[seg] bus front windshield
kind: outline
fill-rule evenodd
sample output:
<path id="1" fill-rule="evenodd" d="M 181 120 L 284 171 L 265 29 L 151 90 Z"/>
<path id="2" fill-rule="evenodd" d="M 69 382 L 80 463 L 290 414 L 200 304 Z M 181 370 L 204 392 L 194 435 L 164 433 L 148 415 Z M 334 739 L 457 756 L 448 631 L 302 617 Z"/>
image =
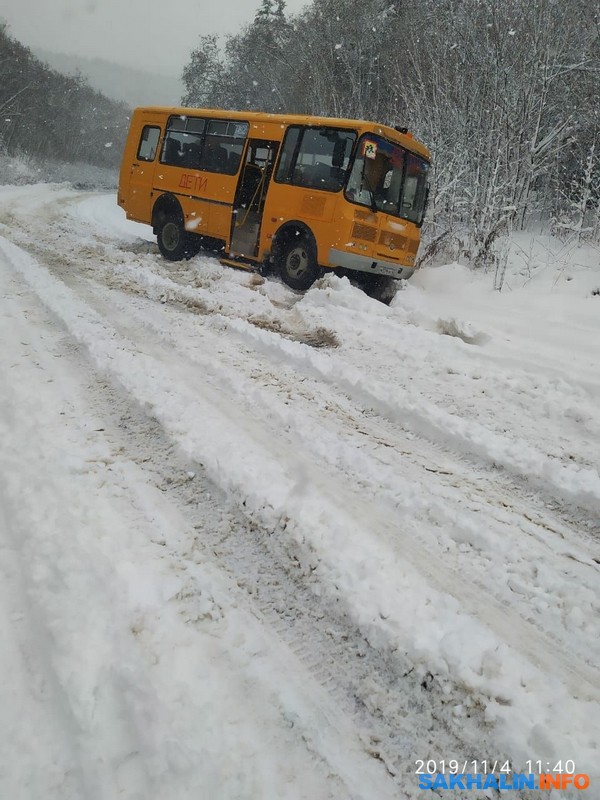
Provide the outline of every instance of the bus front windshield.
<path id="1" fill-rule="evenodd" d="M 346 187 L 346 197 L 353 202 L 368 206 L 374 211 L 380 211 L 406 219 L 418 225 L 422 224 L 427 196 L 429 163 L 422 158 L 378 136 L 369 134 L 360 140 L 351 172 Z"/>

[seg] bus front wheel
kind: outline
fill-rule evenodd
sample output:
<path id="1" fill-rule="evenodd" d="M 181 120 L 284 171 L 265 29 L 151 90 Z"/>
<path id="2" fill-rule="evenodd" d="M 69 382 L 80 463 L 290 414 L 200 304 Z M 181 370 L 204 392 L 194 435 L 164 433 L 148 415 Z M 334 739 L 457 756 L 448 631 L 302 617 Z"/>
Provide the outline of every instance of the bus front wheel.
<path id="1" fill-rule="evenodd" d="M 278 260 L 279 272 L 283 281 L 291 288 L 302 291 L 307 290 L 321 274 L 321 270 L 317 262 L 315 245 L 306 234 L 298 234 L 289 237 L 284 243 L 281 248 Z"/>
<path id="2" fill-rule="evenodd" d="M 406 282 L 391 277 L 368 273 L 355 273 L 354 280 L 363 291 L 370 297 L 386 305 L 390 304 L 396 293 L 402 286 Z"/>
<path id="3" fill-rule="evenodd" d="M 157 233 L 157 241 L 160 252 L 167 259 L 173 261 L 178 261 L 184 259 L 189 259 L 197 253 L 199 248 L 193 242 L 192 235 L 186 232 L 179 216 L 173 215 L 168 215 L 162 220 Z"/>

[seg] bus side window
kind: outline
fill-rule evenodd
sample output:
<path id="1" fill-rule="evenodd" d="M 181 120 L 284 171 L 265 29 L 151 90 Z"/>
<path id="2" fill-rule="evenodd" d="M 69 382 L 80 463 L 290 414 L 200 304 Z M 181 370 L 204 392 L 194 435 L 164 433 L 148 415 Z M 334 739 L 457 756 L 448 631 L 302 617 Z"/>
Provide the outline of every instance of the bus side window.
<path id="1" fill-rule="evenodd" d="M 182 115 L 174 115 L 169 118 L 167 128 L 160 159 L 161 163 L 173 166 L 192 168 L 197 168 L 205 124 L 205 120 L 201 118 Z"/>
<path id="2" fill-rule="evenodd" d="M 248 123 L 228 120 L 211 120 L 207 124 L 203 150 L 200 161 L 200 168 L 205 170 L 228 175 L 235 175 L 238 171 L 245 142 L 249 128 Z"/>
<path id="3" fill-rule="evenodd" d="M 181 165 L 182 153 L 182 144 L 180 140 L 175 138 L 168 132 L 164 143 L 163 152 L 161 158 L 162 162 L 168 165 L 174 165 L 178 166 Z"/>
<path id="4" fill-rule="evenodd" d="M 191 142 L 183 145 L 183 151 L 182 166 L 197 169 L 200 162 L 201 145 L 196 142 Z"/>
<path id="5" fill-rule="evenodd" d="M 227 171 L 228 159 L 228 152 L 221 146 L 220 139 L 215 136 L 207 135 L 205 139 L 204 146 L 200 163 L 200 168 L 210 171 L 224 173 Z"/>
<path id="6" fill-rule="evenodd" d="M 137 153 L 137 159 L 150 162 L 154 160 L 160 136 L 160 128 L 152 126 L 146 125 L 143 129 Z"/>
<path id="7" fill-rule="evenodd" d="M 336 192 L 342 188 L 348 169 L 351 151 L 357 135 L 354 131 L 325 127 L 307 127 L 305 128 L 289 128 L 286 135 L 276 176 L 276 181 L 289 183 L 304 187 Z"/>

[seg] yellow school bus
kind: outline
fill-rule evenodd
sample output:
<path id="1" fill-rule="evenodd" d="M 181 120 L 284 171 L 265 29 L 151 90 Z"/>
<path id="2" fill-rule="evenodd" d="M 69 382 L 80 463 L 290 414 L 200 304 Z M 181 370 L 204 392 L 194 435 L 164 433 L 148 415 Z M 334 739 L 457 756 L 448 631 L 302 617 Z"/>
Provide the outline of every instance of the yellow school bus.
<path id="1" fill-rule="evenodd" d="M 134 110 L 120 170 L 118 201 L 129 219 L 152 225 L 162 256 L 174 261 L 193 256 L 204 246 L 220 250 L 223 263 L 255 270 L 274 269 L 290 287 L 305 291 L 326 268 L 403 279 L 410 278 L 414 268 L 428 195 L 429 151 L 405 130 L 357 120 L 177 107 L 147 107 Z"/>

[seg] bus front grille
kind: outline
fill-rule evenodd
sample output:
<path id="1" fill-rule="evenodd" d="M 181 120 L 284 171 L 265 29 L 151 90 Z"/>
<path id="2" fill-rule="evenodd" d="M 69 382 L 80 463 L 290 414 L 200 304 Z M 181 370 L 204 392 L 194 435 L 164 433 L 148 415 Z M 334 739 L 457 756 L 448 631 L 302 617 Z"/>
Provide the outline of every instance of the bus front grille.
<path id="1" fill-rule="evenodd" d="M 379 240 L 379 244 L 388 247 L 392 250 L 397 249 L 402 250 L 406 249 L 409 241 L 407 237 L 397 234 L 391 233 L 387 231 L 383 231 L 380 236 Z"/>
<path id="2" fill-rule="evenodd" d="M 370 226 L 355 222 L 352 231 L 352 238 L 357 239 L 361 239 L 366 241 L 375 242 L 376 237 L 377 233 L 377 229 Z"/>

